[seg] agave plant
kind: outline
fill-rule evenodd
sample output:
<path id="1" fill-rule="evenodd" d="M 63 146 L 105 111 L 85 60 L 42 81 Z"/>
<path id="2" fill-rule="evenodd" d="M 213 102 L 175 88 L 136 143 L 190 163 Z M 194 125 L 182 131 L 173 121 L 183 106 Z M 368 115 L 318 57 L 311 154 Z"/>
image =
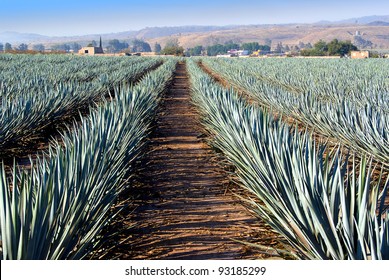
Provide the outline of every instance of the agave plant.
<path id="1" fill-rule="evenodd" d="M 127 84 L 115 87 L 115 99 L 98 108 L 87 118 L 82 119 L 82 124 L 80 128 L 75 127 L 64 134 L 60 144 L 55 142 L 45 155 L 32 162 L 31 170 L 22 170 L 15 166 L 12 172 L 12 180 L 8 180 L 3 166 L 0 175 L 0 216 L 2 251 L 2 259 L 81 259 L 96 245 L 97 236 L 110 219 L 107 214 L 120 193 L 126 188 L 126 182 L 133 170 L 134 161 L 139 157 L 150 129 L 150 124 L 158 104 L 160 96 L 173 73 L 175 61 L 167 62 L 155 71 L 148 74 L 135 87 Z"/>
<path id="2" fill-rule="evenodd" d="M 350 148 L 370 155 L 385 164 L 389 161 L 389 140 L 387 132 L 389 128 L 388 116 L 389 112 L 389 89 L 387 60 L 378 60 L 367 63 L 353 62 L 342 60 L 329 61 L 317 60 L 263 60 L 259 61 L 247 60 L 228 60 L 202 59 L 203 63 L 226 78 L 234 85 L 250 94 L 261 105 L 281 113 L 307 125 L 322 135 L 338 139 Z"/>
<path id="3" fill-rule="evenodd" d="M 266 220 L 274 229 L 285 237 L 293 248 L 295 257 L 305 259 L 389 259 L 389 228 L 388 209 L 384 206 L 389 180 L 382 170 L 378 177 L 373 176 L 373 166 L 366 156 L 359 160 L 354 156 L 343 155 L 339 149 L 333 152 L 322 146 L 318 146 L 307 131 L 302 134 L 278 120 L 274 120 L 270 114 L 257 107 L 251 106 L 244 100 L 231 90 L 223 89 L 216 84 L 192 62 L 190 66 L 191 80 L 194 91 L 193 99 L 202 112 L 204 124 L 214 138 L 213 145 L 223 152 L 234 166 L 243 186 L 252 192 L 260 202 L 253 200 L 253 206 L 259 217 Z"/>
<path id="4" fill-rule="evenodd" d="M 50 58 L 39 58 L 20 56 L 12 57 L 13 64 L 7 61 L 7 65 L 0 75 L 2 82 L 0 90 L 2 98 L 0 106 L 0 149 L 3 155 L 7 153 L 18 145 L 31 141 L 40 136 L 40 132 L 48 127 L 62 122 L 77 115 L 79 110 L 103 99 L 105 94 L 116 85 L 125 82 L 132 84 L 143 74 L 161 64 L 161 59 L 135 59 L 114 60 L 107 58 L 90 59 L 78 61 L 73 59 L 69 60 L 61 57 L 54 61 Z M 79 74 L 86 69 L 92 69 L 89 73 Z M 21 67 L 22 71 L 14 71 L 14 67 Z M 39 63 L 34 63 L 36 59 L 40 59 Z M 74 72 L 69 73 L 69 69 Z M 110 61 L 115 63 L 109 64 Z M 53 64 L 47 62 L 54 62 Z"/>

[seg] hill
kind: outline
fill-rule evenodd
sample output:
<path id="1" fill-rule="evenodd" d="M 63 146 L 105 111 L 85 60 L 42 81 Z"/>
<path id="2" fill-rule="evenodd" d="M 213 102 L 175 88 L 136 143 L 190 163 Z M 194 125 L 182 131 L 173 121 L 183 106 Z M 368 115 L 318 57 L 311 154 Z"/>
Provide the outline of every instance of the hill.
<path id="1" fill-rule="evenodd" d="M 389 26 L 389 22 L 379 21 L 373 21 L 375 22 L 371 22 L 366 25 L 370 26 Z"/>
<path id="2" fill-rule="evenodd" d="M 334 23 L 339 24 L 367 24 L 371 22 L 378 21 L 389 22 L 389 15 L 374 15 L 370 16 L 366 16 L 357 18 L 352 18 L 334 22 Z"/>
<path id="3" fill-rule="evenodd" d="M 232 41 L 238 43 L 258 41 L 261 44 L 267 44 L 271 43 L 273 46 L 281 42 L 285 45 L 298 45 L 300 42 L 313 44 L 321 39 L 327 41 L 329 41 L 336 38 L 340 40 L 354 40 L 357 35 L 359 41 L 371 42 L 372 47 L 380 49 L 389 49 L 389 16 L 366 16 L 368 17 L 355 18 L 334 22 L 323 21 L 312 24 L 243 25 L 225 26 L 186 26 L 164 27 L 149 27 L 136 31 L 127 31 L 118 33 L 100 34 L 93 34 L 82 36 L 54 37 L 45 36 L 37 34 L 27 34 L 12 32 L 6 32 L 0 33 L 0 42 L 5 43 L 17 44 L 21 43 L 34 44 L 41 43 L 49 46 L 60 43 L 76 42 L 82 45 L 86 45 L 93 40 L 98 40 L 101 35 L 105 44 L 110 40 L 115 39 L 129 42 L 134 39 L 141 39 L 146 41 L 152 45 L 157 42 L 163 46 L 168 42 L 172 40 L 178 40 L 181 46 L 187 48 L 199 45 L 205 46 Z"/>
<path id="4" fill-rule="evenodd" d="M 26 33 L 10 32 L 9 32 L 1 32 L 0 35 L 0 42 L 4 43 L 7 42 L 12 44 L 19 43 L 28 43 L 36 41 L 46 41 L 51 39 L 49 38 L 51 37 L 37 34 Z"/>
<path id="5" fill-rule="evenodd" d="M 267 44 L 271 41 L 272 47 L 281 42 L 285 45 L 298 45 L 300 42 L 313 44 L 321 39 L 328 42 L 336 38 L 340 40 L 347 40 L 354 41 L 356 35 L 360 33 L 359 37 L 366 41 L 371 41 L 374 48 L 389 49 L 389 26 L 351 25 L 297 25 L 279 25 L 257 26 L 247 26 L 219 31 L 205 32 L 200 32 L 188 34 L 177 34 L 147 40 L 152 44 L 158 42 L 162 45 L 173 39 L 177 39 L 181 46 L 186 47 L 193 47 L 197 45 L 201 45 L 205 46 L 232 41 L 238 43 L 257 41 L 261 44 Z"/>

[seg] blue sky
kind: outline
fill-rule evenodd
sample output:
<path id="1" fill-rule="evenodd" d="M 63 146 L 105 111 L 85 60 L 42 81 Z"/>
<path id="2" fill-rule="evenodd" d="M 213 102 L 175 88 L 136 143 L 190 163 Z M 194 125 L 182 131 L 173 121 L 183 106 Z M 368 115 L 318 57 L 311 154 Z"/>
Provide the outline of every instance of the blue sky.
<path id="1" fill-rule="evenodd" d="M 297 0 L 293 1 L 279 0 L 256 1 L 248 0 L 232 0 L 214 1 L 209 0 L 175 1 L 171 0 L 159 1 L 151 0 L 147 1 L 97 0 L 93 1 L 87 0 L 65 0 L 61 1 L 49 0 L 21 0 L 0 0 L 0 32 L 11 31 L 42 34 L 47 35 L 69 35 L 98 34 L 131 30 L 138 30 L 145 27 L 191 25 L 261 24 L 298 23 L 310 23 L 322 20 L 338 20 L 363 16 L 389 14 L 389 0 L 375 0 L 371 1 L 361 0 L 327 0 L 321 1 Z"/>

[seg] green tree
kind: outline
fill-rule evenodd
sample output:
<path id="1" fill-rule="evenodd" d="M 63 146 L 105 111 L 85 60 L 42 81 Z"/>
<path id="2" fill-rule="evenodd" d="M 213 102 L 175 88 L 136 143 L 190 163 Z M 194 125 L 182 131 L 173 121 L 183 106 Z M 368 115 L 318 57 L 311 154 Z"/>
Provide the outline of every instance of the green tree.
<path id="1" fill-rule="evenodd" d="M 196 46 L 193 48 L 189 49 L 189 54 L 192 56 L 199 56 L 201 55 L 203 50 L 203 46 L 199 45 L 197 46 Z"/>
<path id="2" fill-rule="evenodd" d="M 179 56 L 183 56 L 184 52 L 184 51 L 183 47 L 177 46 L 166 46 L 165 48 L 161 50 L 161 54 L 166 55 L 172 55 Z"/>
<path id="3" fill-rule="evenodd" d="M 3 52 L 4 50 L 4 46 L 1 42 L 0 44 L 0 52 Z"/>
<path id="4" fill-rule="evenodd" d="M 41 52 L 45 51 L 45 46 L 42 44 L 36 44 L 32 46 L 32 50 Z"/>
<path id="5" fill-rule="evenodd" d="M 328 51 L 328 45 L 323 40 L 319 40 L 318 42 L 314 44 L 314 49 L 315 49 L 320 52 L 324 52 L 323 53 Z"/>
<path id="6" fill-rule="evenodd" d="M 178 40 L 177 39 L 173 39 L 169 41 L 168 41 L 165 47 L 161 50 L 161 54 L 166 55 L 184 56 L 184 51 L 183 47 L 179 46 Z"/>
<path id="7" fill-rule="evenodd" d="M 57 51 L 65 52 L 69 52 L 71 48 L 70 45 L 66 44 L 58 44 L 53 46 L 52 45 L 52 50 Z"/>
<path id="8" fill-rule="evenodd" d="M 300 54 L 303 56 L 324 56 L 326 53 L 322 51 L 315 49 L 317 48 L 313 48 L 311 49 L 307 49 L 301 50 Z"/>
<path id="9" fill-rule="evenodd" d="M 219 54 L 223 54 L 227 52 L 225 46 L 221 44 L 215 44 L 217 45 L 208 46 L 207 49 L 207 55 L 210 56 L 215 56 Z"/>
<path id="10" fill-rule="evenodd" d="M 354 51 L 358 50 L 357 46 L 355 46 L 355 45 L 351 43 L 352 42 L 348 40 L 346 41 L 341 42 L 340 54 L 343 56 L 346 54 L 350 54 L 352 52 L 350 51 Z"/>
<path id="11" fill-rule="evenodd" d="M 154 45 L 154 52 L 156 53 L 160 53 L 162 49 L 160 44 L 156 42 Z"/>
<path id="12" fill-rule="evenodd" d="M 11 44 L 7 42 L 6 44 L 5 42 L 4 50 L 5 52 L 13 50 L 12 49 L 12 45 Z"/>
<path id="13" fill-rule="evenodd" d="M 82 47 L 81 45 L 75 42 L 70 45 L 71 48 L 74 52 L 78 52 Z"/>
<path id="14" fill-rule="evenodd" d="M 249 51 L 251 53 L 254 51 L 258 50 L 259 46 L 259 43 L 257 42 L 252 42 L 248 43 L 243 43 L 241 46 L 242 49 L 245 50 Z"/>
<path id="15" fill-rule="evenodd" d="M 340 46 L 338 39 L 336 39 L 332 40 L 329 44 L 328 42 L 327 48 L 329 53 L 336 53 Z"/>
<path id="16" fill-rule="evenodd" d="M 166 47 L 178 47 L 179 45 L 178 39 L 177 38 L 173 38 L 169 40 L 168 40 L 165 46 Z"/>
<path id="17" fill-rule="evenodd" d="M 146 42 L 141 40 L 135 39 L 132 43 L 132 48 L 131 48 L 133 52 L 151 52 L 151 48 L 149 44 Z"/>
<path id="18" fill-rule="evenodd" d="M 314 44 L 313 48 L 307 48 L 308 45 L 306 45 L 306 48 L 302 50 L 301 50 L 300 54 L 303 56 L 325 56 L 328 52 L 328 46 L 326 42 L 322 40 L 320 40 Z"/>
<path id="19" fill-rule="evenodd" d="M 231 41 L 227 42 L 224 45 L 225 50 L 226 52 L 230 50 L 236 49 L 236 50 L 240 49 L 240 48 L 239 44 L 235 43 Z"/>
<path id="20" fill-rule="evenodd" d="M 244 43 L 241 45 L 241 49 L 243 50 L 247 50 L 251 53 L 255 51 L 261 50 L 262 51 L 270 51 L 270 46 L 266 45 L 261 45 L 257 42 L 250 42 L 248 43 Z"/>
<path id="21" fill-rule="evenodd" d="M 343 56 L 350 53 L 351 51 L 356 50 L 357 50 L 357 47 L 350 42 L 352 41 L 339 41 L 338 39 L 334 39 L 329 43 L 327 45 L 327 43 L 322 40 L 321 40 L 314 44 L 314 48 L 310 49 L 305 49 L 300 52 L 301 55 L 306 56 L 313 56 L 336 55 Z"/>
<path id="22" fill-rule="evenodd" d="M 219 54 L 225 54 L 230 50 L 235 49 L 240 50 L 238 49 L 246 50 L 250 52 L 256 51 L 259 50 L 266 51 L 270 51 L 270 46 L 266 45 L 261 45 L 257 42 L 244 43 L 240 46 L 239 44 L 231 42 L 227 42 L 227 43 L 223 45 L 221 44 L 212 45 L 207 47 L 207 55 L 210 56 L 215 56 Z"/>
<path id="23" fill-rule="evenodd" d="M 27 51 L 28 49 L 28 45 L 24 43 L 23 43 L 19 45 L 17 49 L 17 50 L 22 51 Z"/>
<path id="24" fill-rule="evenodd" d="M 129 47 L 128 43 L 124 42 L 120 42 L 119 40 L 115 39 L 108 41 L 108 46 L 107 48 L 109 52 L 115 53 L 128 48 Z"/>

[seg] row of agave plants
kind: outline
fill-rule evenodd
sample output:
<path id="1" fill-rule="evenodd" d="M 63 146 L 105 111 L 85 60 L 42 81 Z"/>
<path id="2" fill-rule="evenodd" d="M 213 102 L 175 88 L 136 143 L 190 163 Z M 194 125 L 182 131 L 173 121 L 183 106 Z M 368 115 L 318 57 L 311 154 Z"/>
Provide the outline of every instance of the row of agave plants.
<path id="1" fill-rule="evenodd" d="M 103 99 L 109 89 L 125 80 L 130 83 L 135 81 L 140 75 L 162 63 L 161 59 L 125 59 L 121 61 L 116 58 L 109 57 L 99 58 L 80 58 L 79 61 L 72 57 L 68 58 L 60 56 L 54 59 L 49 56 L 26 56 L 18 55 L 6 60 L 0 60 L 1 75 L 0 94 L 1 98 L 0 111 L 0 150 L 5 153 L 16 146 L 35 138 L 46 128 L 61 122 L 65 119 L 73 117 L 82 108 L 86 108 L 91 104 Z M 91 68 L 93 75 L 88 78 L 76 78 L 75 74 L 85 73 Z"/>
<path id="2" fill-rule="evenodd" d="M 242 89 L 253 97 L 259 104 L 307 125 L 322 135 L 340 140 L 343 144 L 362 153 L 366 153 L 387 165 L 389 161 L 389 82 L 388 78 L 389 72 L 388 61 L 378 60 L 373 62 L 338 60 L 304 60 L 298 59 L 278 60 L 244 60 L 202 59 L 204 64 L 230 81 L 233 85 Z M 292 89 L 284 84 L 295 78 Z M 262 67 L 269 70 L 266 77 Z M 292 74 L 286 75 L 284 72 L 286 68 Z M 371 78 L 374 73 L 375 78 Z M 283 77 L 284 73 L 287 78 Z"/>
<path id="3" fill-rule="evenodd" d="M 97 82 L 105 76 L 113 83 L 118 78 L 122 77 L 131 80 L 134 73 L 131 68 L 143 63 L 152 61 L 154 59 L 142 57 L 127 58 L 111 57 L 85 57 L 62 55 L 49 56 L 45 55 L 40 56 L 20 55 L 0 54 L 0 85 L 2 89 L 1 94 L 2 99 L 25 93 L 27 90 L 33 91 L 37 94 L 47 88 L 52 88 L 61 83 L 71 83 L 75 84 L 79 83 L 96 81 Z"/>
<path id="4" fill-rule="evenodd" d="M 167 60 L 162 66 L 147 74 L 136 85 L 122 84 L 114 86 L 115 99 L 105 103 L 93 110 L 89 116 L 82 118 L 81 125 L 64 132 L 60 143 L 53 142 L 48 150 L 31 163 L 31 169 L 25 170 L 14 166 L 12 173 L 8 178 L 3 165 L 0 174 L 0 206 L 2 259 L 82 259 L 99 244 L 99 234 L 115 213 L 108 214 L 119 195 L 128 187 L 128 180 L 133 172 L 135 162 L 144 147 L 145 139 L 150 131 L 150 125 L 162 93 L 171 79 L 176 64 L 175 60 Z"/>
<path id="5" fill-rule="evenodd" d="M 242 185 L 258 198 L 250 201 L 255 212 L 287 240 L 291 247 L 290 254 L 297 259 L 389 259 L 389 210 L 384 206 L 389 180 L 382 172 L 377 176 L 373 176 L 374 167 L 368 157 L 364 156 L 360 159 L 352 155 L 343 154 L 340 149 L 334 150 L 318 145 L 308 132 L 299 133 L 297 129 L 293 129 L 279 119 L 274 119 L 271 112 L 249 104 L 233 90 L 220 87 L 192 61 L 188 62 L 193 92 L 193 101 L 198 107 L 202 115 L 202 120 L 212 138 L 212 144 L 222 152 L 235 168 Z"/>
<path id="6" fill-rule="evenodd" d="M 217 59 L 217 63 L 223 65 L 223 67 L 233 67 L 235 71 L 234 75 L 243 75 L 249 73 L 254 77 L 271 84 L 279 87 L 296 94 L 314 94 L 316 98 L 331 100 L 338 102 L 339 98 L 355 102 L 358 105 L 363 107 L 366 103 L 373 103 L 377 98 L 382 98 L 382 93 L 389 91 L 389 83 L 388 79 L 389 71 L 389 63 L 386 59 L 368 60 L 356 60 L 334 59 L 330 60 L 322 59 L 271 59 L 257 60 L 247 59 L 231 60 L 230 59 Z M 371 104 L 378 107 L 384 106 L 388 109 L 389 104 Z"/>

